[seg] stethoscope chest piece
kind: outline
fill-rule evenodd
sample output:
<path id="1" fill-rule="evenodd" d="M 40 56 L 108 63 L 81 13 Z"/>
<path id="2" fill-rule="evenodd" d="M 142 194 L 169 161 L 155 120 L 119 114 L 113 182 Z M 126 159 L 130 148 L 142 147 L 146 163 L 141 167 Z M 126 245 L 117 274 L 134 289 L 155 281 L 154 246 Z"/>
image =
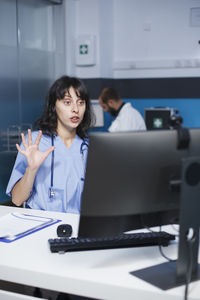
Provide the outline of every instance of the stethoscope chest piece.
<path id="1" fill-rule="evenodd" d="M 52 187 L 50 187 L 49 190 L 49 197 L 50 199 L 54 197 L 55 195 L 55 193 Z"/>

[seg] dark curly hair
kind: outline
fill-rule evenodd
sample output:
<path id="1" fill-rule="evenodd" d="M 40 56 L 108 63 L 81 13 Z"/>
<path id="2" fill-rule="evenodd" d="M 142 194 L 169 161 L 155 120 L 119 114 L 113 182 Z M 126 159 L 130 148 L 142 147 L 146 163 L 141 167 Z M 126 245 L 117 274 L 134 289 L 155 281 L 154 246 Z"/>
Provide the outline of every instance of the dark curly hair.
<path id="1" fill-rule="evenodd" d="M 110 99 L 111 99 L 117 102 L 120 101 L 120 96 L 118 92 L 118 91 L 111 87 L 106 87 L 108 88 L 104 88 L 101 92 L 99 96 L 100 99 L 101 97 L 102 102 L 107 104 Z"/>
<path id="2" fill-rule="evenodd" d="M 66 76 L 62 76 L 55 81 L 51 87 L 47 95 L 44 110 L 42 115 L 35 123 L 35 128 L 42 130 L 43 133 L 47 135 L 52 136 L 56 135 L 57 123 L 57 116 L 55 108 L 55 104 L 57 100 L 63 99 L 65 95 L 68 91 L 70 87 L 73 87 L 77 93 L 86 103 L 86 108 L 84 116 L 82 121 L 77 128 L 77 135 L 81 138 L 86 138 L 88 129 L 92 126 L 95 120 L 94 115 L 92 111 L 88 92 L 86 87 L 80 79 L 73 77 Z"/>

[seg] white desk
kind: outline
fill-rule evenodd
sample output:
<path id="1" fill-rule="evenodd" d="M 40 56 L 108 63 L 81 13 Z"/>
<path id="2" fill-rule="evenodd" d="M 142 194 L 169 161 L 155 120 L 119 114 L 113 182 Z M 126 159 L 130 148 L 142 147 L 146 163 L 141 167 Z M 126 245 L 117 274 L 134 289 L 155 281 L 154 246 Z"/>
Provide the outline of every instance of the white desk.
<path id="1" fill-rule="evenodd" d="M 184 287 L 175 288 L 165 292 L 129 274 L 130 271 L 153 265 L 158 263 L 165 262 L 165 259 L 161 256 L 157 247 L 140 248 L 118 249 L 91 251 L 71 252 L 63 254 L 51 253 L 47 242 L 48 238 L 56 237 L 56 229 L 59 223 L 8 244 L 4 243 L 0 243 L 0 280 L 4 280 L 42 288 L 100 299 L 121 300 L 131 300 L 135 299 L 146 300 L 178 300 L 183 299 Z M 29 213 L 43 215 L 51 216 L 62 219 L 64 223 L 71 223 L 74 229 L 78 227 L 79 216 L 60 213 L 29 210 Z M 190 284 L 189 300 L 200 299 L 200 281 Z M 164 248 L 165 254 L 172 258 L 176 258 L 177 246 L 175 242 L 171 246 Z M 22 212 L 27 209 L 0 206 L 0 216 L 4 215 L 13 210 Z M 78 233 L 74 231 L 74 236 Z"/>

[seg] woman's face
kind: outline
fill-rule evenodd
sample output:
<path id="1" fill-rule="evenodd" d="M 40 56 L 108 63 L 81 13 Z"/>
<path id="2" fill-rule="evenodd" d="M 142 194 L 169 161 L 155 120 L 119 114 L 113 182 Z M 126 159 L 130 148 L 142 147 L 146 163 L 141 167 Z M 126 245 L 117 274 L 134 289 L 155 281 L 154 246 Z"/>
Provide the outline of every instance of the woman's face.
<path id="1" fill-rule="evenodd" d="M 63 99 L 59 100 L 57 98 L 56 102 L 55 107 L 57 115 L 57 132 L 61 129 L 66 129 L 69 131 L 76 131 L 77 128 L 83 119 L 86 108 L 86 104 L 85 100 L 81 99 L 79 96 L 78 92 L 72 87 L 70 87 L 68 91 L 65 95 Z"/>

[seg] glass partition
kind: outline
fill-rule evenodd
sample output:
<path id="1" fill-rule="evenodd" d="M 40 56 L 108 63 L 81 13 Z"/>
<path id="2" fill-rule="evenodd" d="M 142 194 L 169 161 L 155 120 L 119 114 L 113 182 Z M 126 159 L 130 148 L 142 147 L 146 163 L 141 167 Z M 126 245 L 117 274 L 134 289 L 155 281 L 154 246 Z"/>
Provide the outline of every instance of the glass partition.
<path id="1" fill-rule="evenodd" d="M 40 116 L 42 111 L 45 97 L 50 85 L 57 76 L 64 73 L 64 45 L 64 10 L 62 4 L 54 6 L 53 2 L 42 0 L 1 0 L 0 3 L 0 98 L 1 107 L 0 112 L 0 159 L 1 168 L 0 177 L 0 204 L 8 199 L 5 195 L 5 190 L 7 183 L 13 164 L 13 158 L 17 153 L 15 143 L 20 141 L 20 135 L 21 131 L 27 131 L 28 128 L 32 128 L 35 120 Z"/>

